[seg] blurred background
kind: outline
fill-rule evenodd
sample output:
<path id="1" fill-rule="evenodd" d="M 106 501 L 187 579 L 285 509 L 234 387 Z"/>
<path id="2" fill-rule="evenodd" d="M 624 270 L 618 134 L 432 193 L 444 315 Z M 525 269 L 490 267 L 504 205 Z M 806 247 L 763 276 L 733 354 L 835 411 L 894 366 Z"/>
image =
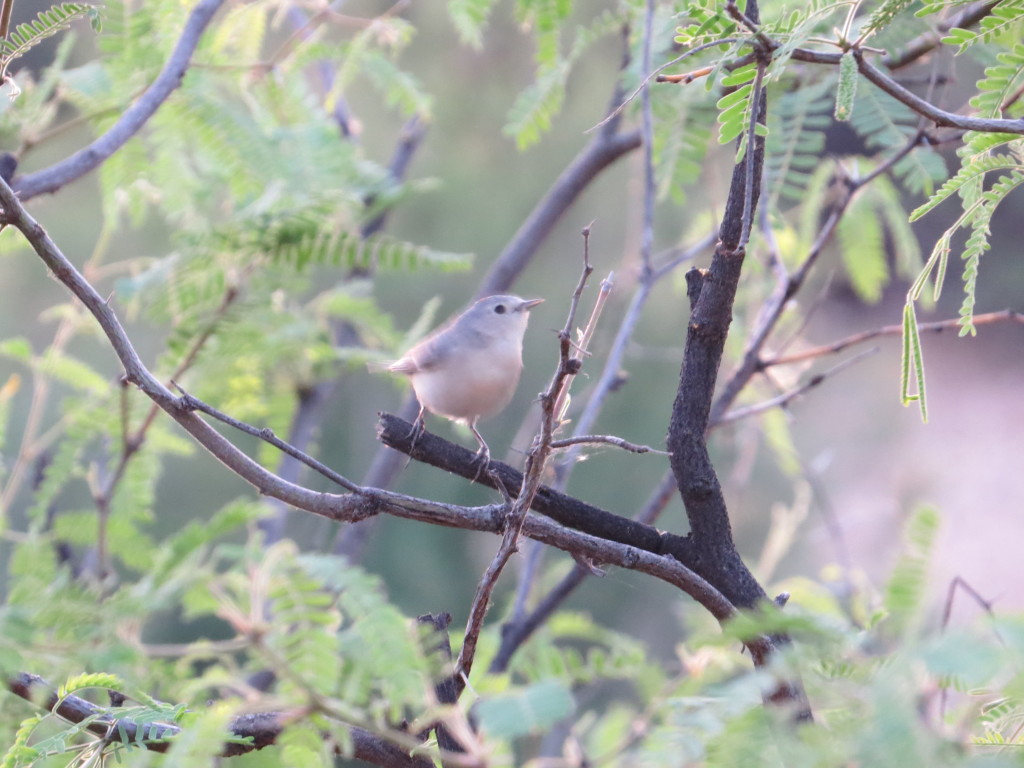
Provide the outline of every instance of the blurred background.
<path id="1" fill-rule="evenodd" d="M 931 420 L 899 404 L 900 336 L 885 337 L 813 364 L 817 372 L 871 345 L 879 351 L 830 378 L 784 410 L 802 473 L 788 475 L 764 437 L 761 416 L 723 427 L 712 436 L 713 456 L 730 501 L 734 532 L 747 562 L 758 564 L 774 519 L 794 522 L 792 541 L 769 576 L 769 591 L 806 588 L 805 579 L 880 585 L 899 551 L 903 522 L 919 504 L 935 505 L 944 520 L 931 578 L 937 604 L 955 576 L 963 577 L 1000 610 L 1023 607 L 1018 552 L 1024 527 L 1024 324 L 981 326 L 977 338 L 957 338 L 955 330 L 923 337 Z M 373 296 L 401 330 L 413 324 L 430 298 L 442 299 L 435 323 L 463 308 L 487 269 L 555 178 L 591 137 L 585 132 L 603 118 L 619 71 L 621 40 L 607 35 L 588 52 L 570 79 L 563 111 L 539 143 L 522 152 L 503 131 L 513 101 L 533 78 L 533 44 L 506 2 L 497 5 L 481 51 L 462 45 L 445 14 L 431 4 L 413 2 L 400 9 L 418 31 L 401 60 L 433 96 L 428 131 L 410 169 L 410 179 L 429 180 L 432 190 L 401 202 L 387 224 L 390 234 L 445 251 L 476 254 L 471 272 L 388 272 L 373 280 Z M 513 291 L 547 301 L 534 312 L 526 339 L 525 370 L 515 401 L 504 413 L 480 426 L 496 457 L 505 454 L 558 360 L 554 330 L 562 325 L 581 266 L 581 229 L 593 221 L 590 245 L 595 272 L 583 304 L 588 313 L 600 278 L 614 271 L 616 286 L 573 394 L 583 404 L 636 285 L 641 215 L 641 156 L 636 152 L 606 170 L 556 227 Z M 449 611 L 461 625 L 479 575 L 497 546 L 496 538 L 384 517 L 374 529 L 363 564 L 384 577 L 393 600 L 408 614 Z M 609 400 L 595 431 L 662 448 L 675 392 L 687 319 L 683 267 L 656 287 L 626 358 L 627 382 Z M 406 393 L 402 384 L 346 368 L 310 453 L 350 477 L 359 479 L 374 458 L 376 412 L 396 410 Z M 849 334 L 900 323 L 906 284 L 894 282 L 875 305 L 864 304 L 847 283 L 834 248 L 829 248 L 789 312 L 809 319 L 790 350 L 837 340 Z M 648 578 L 613 570 L 598 583 L 585 584 L 570 603 L 667 651 L 680 639 L 684 610 L 664 611 L 675 592 Z M 31 253 L 6 249 L 0 257 L 4 285 L 0 337 L 26 336 L 38 350 L 51 341 L 64 292 Z M 252 490 L 198 452 L 171 460 L 158 488 L 155 537 L 177 529 Z M 634 456 L 609 449 L 590 451 L 573 474 L 568 492 L 623 516 L 635 513 L 668 466 L 663 455 Z M 1019 242 L 1024 199 L 1018 192 L 999 212 L 979 279 L 977 313 L 1024 308 L 1024 263 Z M 657 209 L 655 251 L 693 243 L 720 217 L 733 149 L 715 148 L 716 158 L 680 203 L 664 200 Z M 101 230 L 95 173 L 31 204 L 31 210 L 75 263 L 84 262 Z M 373 90 L 356 83 L 346 95 L 362 129 L 357 138 L 368 158 L 386 165 L 402 123 Z M 466 505 L 492 502 L 495 494 L 415 463 L 400 472 L 397 491 Z M 164 256 L 171 248 L 167 226 L 154 217 L 116 232 L 111 257 Z M 20 173 L 46 166 L 91 140 L 90 131 L 74 127 L 24 156 Z M 334 539 L 334 525 L 293 512 L 287 533 L 309 549 Z M 115 380 L 120 370 L 101 338 L 84 335 L 72 350 Z M 740 300 L 723 375 L 731 372 L 757 305 L 755 293 Z M 969 92 L 983 64 L 960 60 L 943 102 L 956 110 Z M 165 330 L 134 317 L 129 330 L 148 365 L 160 351 Z M 923 320 L 955 318 L 961 299 L 957 263 L 942 297 Z M 956 214 L 951 205 L 914 226 L 925 253 Z M 9 448 L 16 447 L 33 391 L 27 379 L 15 398 L 8 426 Z M 830 133 L 822 162 L 861 149 L 847 129 Z M 686 532 L 685 516 L 676 500 L 657 524 L 668 531 Z M 470 446 L 473 438 L 439 419 L 427 419 L 430 430 Z M 344 4 L 352 16 L 380 14 L 386 5 L 365 0 Z M 763 250 L 751 255 L 748 279 L 764 281 Z M 93 36 L 81 28 L 76 57 L 89 58 Z M 52 52 L 52 45 L 35 51 L 24 65 L 38 69 Z M 790 366 L 778 379 L 792 384 L 812 374 Z M 514 584 L 507 576 L 497 594 L 499 617 Z M 26 18 L 49 3 L 20 2 L 15 11 Z M 547 563 L 564 571 L 573 563 L 561 553 L 549 553 Z M 69 507 L 88 503 L 82 486 L 62 500 Z M 0 358 L 0 383 L 22 369 Z M 594 2 L 575 11 L 585 21 L 607 4 Z M 342 281 L 345 270 L 320 268 L 322 281 Z M 60 417 L 57 405 L 44 416 L 50 425 Z M 100 291 L 112 291 L 113 281 L 100 276 Z M 26 492 L 14 512 L 32 501 Z"/>

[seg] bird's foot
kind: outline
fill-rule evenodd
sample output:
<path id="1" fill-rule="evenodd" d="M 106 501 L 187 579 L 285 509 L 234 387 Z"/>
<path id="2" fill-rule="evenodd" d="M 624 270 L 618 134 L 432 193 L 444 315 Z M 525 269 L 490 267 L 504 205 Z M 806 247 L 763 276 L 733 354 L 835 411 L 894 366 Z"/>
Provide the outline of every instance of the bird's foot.
<path id="1" fill-rule="evenodd" d="M 490 467 L 491 459 L 489 449 L 486 444 L 482 444 L 474 457 L 473 462 L 480 464 L 471 482 L 478 482 L 482 472 L 486 471 L 490 472 Z"/>

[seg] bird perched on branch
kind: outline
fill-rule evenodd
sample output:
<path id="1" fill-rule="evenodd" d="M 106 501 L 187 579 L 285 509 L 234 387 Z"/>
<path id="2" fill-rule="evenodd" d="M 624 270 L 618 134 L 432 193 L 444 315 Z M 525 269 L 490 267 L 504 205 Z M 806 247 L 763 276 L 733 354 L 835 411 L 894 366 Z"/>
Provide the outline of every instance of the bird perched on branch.
<path id="1" fill-rule="evenodd" d="M 478 420 L 494 415 L 506 407 L 513 397 L 522 369 L 522 345 L 531 309 L 541 303 L 542 299 L 526 300 L 513 295 L 496 295 L 480 299 L 450 323 L 442 327 L 414 346 L 400 359 L 391 363 L 371 364 L 371 370 L 398 373 L 408 376 L 421 407 L 414 426 L 417 431 L 423 427 L 424 410 L 468 425 L 480 445 L 476 456 L 484 458 L 485 466 L 490 460 L 489 448 L 476 427 Z"/>

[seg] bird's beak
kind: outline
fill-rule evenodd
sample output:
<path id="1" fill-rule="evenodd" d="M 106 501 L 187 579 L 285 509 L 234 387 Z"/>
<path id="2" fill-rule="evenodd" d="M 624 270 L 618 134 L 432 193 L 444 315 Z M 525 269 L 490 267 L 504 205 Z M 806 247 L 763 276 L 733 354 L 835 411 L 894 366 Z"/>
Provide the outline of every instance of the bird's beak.
<path id="1" fill-rule="evenodd" d="M 518 311 L 528 311 L 539 304 L 544 302 L 544 299 L 535 299 L 531 300 L 526 300 L 518 307 Z"/>

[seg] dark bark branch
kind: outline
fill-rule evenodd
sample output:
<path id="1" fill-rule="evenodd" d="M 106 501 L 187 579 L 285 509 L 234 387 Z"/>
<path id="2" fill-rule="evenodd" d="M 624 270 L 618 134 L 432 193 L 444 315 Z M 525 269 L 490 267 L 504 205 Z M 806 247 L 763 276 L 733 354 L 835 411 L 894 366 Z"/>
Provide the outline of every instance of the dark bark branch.
<path id="1" fill-rule="evenodd" d="M 764 137 L 755 136 L 745 158 L 752 166 L 742 163 L 734 167 L 732 182 L 717 246 L 709 269 L 702 276 L 698 290 L 692 291 L 695 299 L 688 329 L 679 387 L 673 407 L 668 436 L 668 448 L 672 455 L 671 462 L 687 512 L 691 530 L 691 540 L 708 566 L 720 563 L 723 577 L 714 581 L 738 606 L 751 607 L 765 598 L 764 592 L 743 565 L 735 549 L 722 490 L 708 454 L 705 439 L 712 400 L 745 253 L 739 246 L 743 235 L 745 209 L 752 215 L 758 201 L 764 154 Z M 767 98 L 760 98 L 757 121 L 764 122 Z"/>
<path id="2" fill-rule="evenodd" d="M 40 194 L 51 193 L 95 169 L 138 132 L 181 83 L 188 69 L 193 54 L 204 31 L 224 0 L 201 0 L 193 9 L 187 19 L 179 39 L 160 74 L 136 102 L 126 109 L 118 120 L 106 133 L 78 152 L 48 168 L 16 178 L 13 186 L 23 201 Z"/>
<path id="3" fill-rule="evenodd" d="M 8 680 L 7 687 L 11 692 L 48 710 L 69 723 L 80 723 L 90 718 L 97 718 L 86 727 L 93 734 L 115 740 L 125 737 L 127 743 L 138 744 L 151 751 L 166 752 L 182 729 L 172 724 L 137 723 L 129 718 L 116 719 L 106 714 L 105 708 L 74 695 L 58 697 L 57 692 L 41 677 L 24 672 Z M 270 712 L 238 715 L 227 726 L 231 736 L 238 739 L 251 739 L 248 743 L 226 742 L 221 753 L 225 757 L 241 755 L 274 744 L 284 728 L 285 720 L 279 713 Z M 349 731 L 356 758 L 386 768 L 429 768 L 434 764 L 429 759 L 410 757 L 407 751 L 362 728 L 351 727 Z"/>
<path id="4" fill-rule="evenodd" d="M 510 491 L 522 487 L 522 473 L 503 462 L 492 460 L 489 473 L 479 473 L 479 464 L 472 451 L 424 430 L 413 440 L 410 423 L 391 414 L 380 413 L 378 424 L 378 439 L 389 447 L 406 454 L 413 459 L 472 480 L 479 474 L 477 481 L 496 490 L 499 482 Z M 534 498 L 531 508 L 561 524 L 595 536 L 660 554 L 667 550 L 662 539 L 671 535 L 596 507 L 542 485 Z"/>

